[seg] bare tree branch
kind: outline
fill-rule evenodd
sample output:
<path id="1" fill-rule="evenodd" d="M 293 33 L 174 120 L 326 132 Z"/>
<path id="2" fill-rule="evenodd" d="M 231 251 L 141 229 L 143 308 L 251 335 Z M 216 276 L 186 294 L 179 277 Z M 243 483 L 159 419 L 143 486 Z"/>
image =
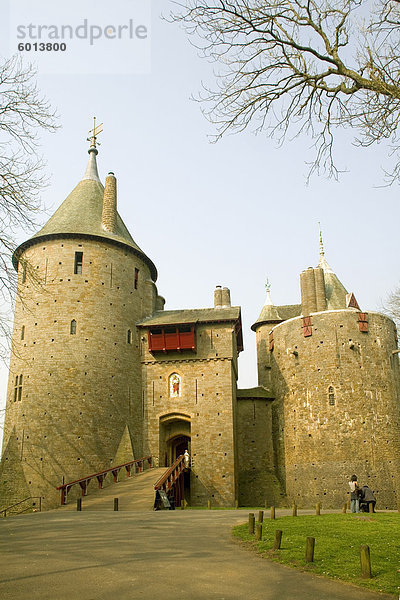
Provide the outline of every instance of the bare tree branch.
<path id="1" fill-rule="evenodd" d="M 393 319 L 396 324 L 397 330 L 400 331 L 400 284 L 395 290 L 388 295 L 385 302 L 383 306 L 383 311 L 389 316 Z"/>
<path id="2" fill-rule="evenodd" d="M 56 130 L 56 117 L 49 104 L 41 95 L 35 82 L 35 72 L 31 66 L 24 66 L 19 58 L 15 56 L 0 64 L 0 338 L 5 341 L 0 346 L 0 359 L 8 356 L 11 325 L 9 320 L 10 308 L 16 293 L 16 274 L 11 263 L 11 256 L 16 246 L 15 235 L 18 229 L 32 230 L 35 225 L 35 217 L 41 206 L 39 194 L 46 182 L 43 175 L 43 161 L 38 155 L 38 132 L 42 130 L 52 131 Z M 27 276 L 35 277 L 27 264 Z"/>
<path id="3" fill-rule="evenodd" d="M 251 124 L 283 142 L 288 135 L 295 136 L 304 131 L 311 137 L 316 149 L 316 155 L 310 169 L 336 177 L 338 173 L 333 156 L 334 134 L 339 127 L 355 129 L 355 144 L 366 146 L 389 139 L 395 167 L 387 174 L 391 182 L 399 178 L 400 146 L 398 130 L 400 115 L 400 56 L 399 52 L 400 4 L 399 0 L 375 0 L 372 10 L 366 0 L 272 0 L 268 2 L 257 0 L 187 0 L 176 4 L 178 9 L 170 15 L 170 20 L 181 23 L 205 57 L 220 65 L 215 89 L 208 89 L 200 96 L 206 116 L 217 126 L 216 140 L 228 131 L 242 131 Z"/>

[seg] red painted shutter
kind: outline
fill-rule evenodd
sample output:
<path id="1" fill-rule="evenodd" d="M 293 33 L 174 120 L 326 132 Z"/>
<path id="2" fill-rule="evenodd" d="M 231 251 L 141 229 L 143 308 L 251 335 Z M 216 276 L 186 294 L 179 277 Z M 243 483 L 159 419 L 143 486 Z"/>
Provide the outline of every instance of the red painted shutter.
<path id="1" fill-rule="evenodd" d="M 311 317 L 309 316 L 307 317 L 303 317 L 303 333 L 304 337 L 308 337 L 312 336 L 312 328 Z"/>
<path id="2" fill-rule="evenodd" d="M 274 350 L 274 335 L 272 331 L 269 335 L 269 350 L 272 351 Z"/>
<path id="3" fill-rule="evenodd" d="M 368 314 L 366 313 L 358 313 L 358 318 L 359 330 L 362 332 L 368 332 Z"/>

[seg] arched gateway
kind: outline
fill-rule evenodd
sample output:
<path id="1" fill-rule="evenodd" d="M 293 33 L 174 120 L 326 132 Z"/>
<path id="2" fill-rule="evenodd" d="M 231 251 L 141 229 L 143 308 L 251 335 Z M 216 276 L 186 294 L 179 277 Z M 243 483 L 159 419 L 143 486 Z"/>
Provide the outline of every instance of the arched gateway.
<path id="1" fill-rule="evenodd" d="M 159 417 L 159 464 L 165 466 L 171 466 L 177 457 L 183 454 L 186 449 L 190 452 L 191 440 L 191 419 L 189 415 L 181 413 L 170 413 Z"/>

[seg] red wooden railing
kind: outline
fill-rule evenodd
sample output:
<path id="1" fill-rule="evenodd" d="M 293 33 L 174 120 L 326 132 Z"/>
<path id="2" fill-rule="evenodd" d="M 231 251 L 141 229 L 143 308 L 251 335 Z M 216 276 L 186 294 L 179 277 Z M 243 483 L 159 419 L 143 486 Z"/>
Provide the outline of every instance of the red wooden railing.
<path id="1" fill-rule="evenodd" d="M 115 466 L 100 472 L 95 473 L 73 481 L 69 482 L 57 487 L 56 489 L 61 491 L 61 505 L 65 505 L 67 502 L 68 491 L 75 485 L 79 485 L 82 490 L 82 496 L 87 496 L 87 488 L 91 480 L 96 477 L 98 481 L 99 490 L 103 488 L 103 483 L 108 473 L 112 473 L 115 484 L 118 480 L 118 475 L 121 469 L 125 468 L 127 473 L 127 477 L 131 477 L 131 470 L 134 465 L 138 467 L 138 472 L 144 471 L 144 463 L 147 461 L 149 469 L 152 465 L 152 456 L 148 456 L 125 463 L 121 465 Z"/>
<path id="2" fill-rule="evenodd" d="M 182 455 L 177 458 L 173 464 L 160 478 L 154 485 L 154 489 L 156 494 L 155 504 L 157 501 L 157 492 L 160 490 L 164 490 L 169 499 L 174 498 L 174 502 L 176 506 L 179 506 L 182 500 L 184 500 L 184 482 L 183 473 L 185 469 L 184 455 Z"/>

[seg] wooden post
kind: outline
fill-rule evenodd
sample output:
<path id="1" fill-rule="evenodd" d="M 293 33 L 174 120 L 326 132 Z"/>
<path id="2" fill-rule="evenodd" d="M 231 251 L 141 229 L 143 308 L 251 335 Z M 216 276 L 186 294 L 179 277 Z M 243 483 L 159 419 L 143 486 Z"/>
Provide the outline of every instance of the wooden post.
<path id="1" fill-rule="evenodd" d="M 314 514 L 319 515 L 321 514 L 321 503 L 318 502 L 316 505 L 316 513 Z"/>
<path id="2" fill-rule="evenodd" d="M 211 500 L 208 500 L 208 509 L 212 510 L 211 509 Z"/>
<path id="3" fill-rule="evenodd" d="M 184 510 L 185 506 L 185 502 L 183 498 L 181 501 L 181 510 Z"/>
<path id="4" fill-rule="evenodd" d="M 280 549 L 281 547 L 282 534 L 282 530 L 276 530 L 274 539 L 273 548 L 274 551 Z"/>
<path id="5" fill-rule="evenodd" d="M 343 505 L 342 512 L 344 514 L 346 514 L 347 508 L 347 502 Z"/>
<path id="6" fill-rule="evenodd" d="M 262 511 L 261 509 L 258 513 L 258 521 L 259 523 L 263 523 L 264 513 L 263 509 Z"/>
<path id="7" fill-rule="evenodd" d="M 271 519 L 275 519 L 275 507 L 271 506 Z"/>
<path id="8" fill-rule="evenodd" d="M 313 562 L 314 558 L 314 556 L 315 538 L 311 537 L 307 537 L 306 542 L 306 548 L 305 561 L 308 562 Z"/>
<path id="9" fill-rule="evenodd" d="M 297 516 L 297 505 L 294 503 L 292 507 L 292 516 L 295 517 Z"/>
<path id="10" fill-rule="evenodd" d="M 82 499 L 81 497 L 77 499 L 77 511 L 82 511 Z"/>
<path id="11" fill-rule="evenodd" d="M 262 523 L 258 522 L 256 526 L 256 534 L 255 538 L 257 541 L 261 541 L 262 539 L 262 530 L 263 526 Z"/>
<path id="12" fill-rule="evenodd" d="M 250 534 L 254 534 L 255 526 L 255 517 L 254 513 L 249 513 L 248 528 L 248 533 Z"/>
<path id="13" fill-rule="evenodd" d="M 369 504 L 369 513 L 373 513 L 373 507 L 374 509 L 373 504 L 371 501 Z"/>
<path id="14" fill-rule="evenodd" d="M 118 511 L 119 509 L 119 500 L 118 498 L 114 498 L 114 511 Z"/>
<path id="15" fill-rule="evenodd" d="M 368 545 L 362 545 L 360 548 L 360 553 L 361 573 L 361 577 L 364 578 L 372 578 L 371 568 L 370 553 L 370 549 Z"/>
<path id="16" fill-rule="evenodd" d="M 235 503 L 235 509 L 238 509 L 239 507 L 239 502 L 236 498 Z"/>

